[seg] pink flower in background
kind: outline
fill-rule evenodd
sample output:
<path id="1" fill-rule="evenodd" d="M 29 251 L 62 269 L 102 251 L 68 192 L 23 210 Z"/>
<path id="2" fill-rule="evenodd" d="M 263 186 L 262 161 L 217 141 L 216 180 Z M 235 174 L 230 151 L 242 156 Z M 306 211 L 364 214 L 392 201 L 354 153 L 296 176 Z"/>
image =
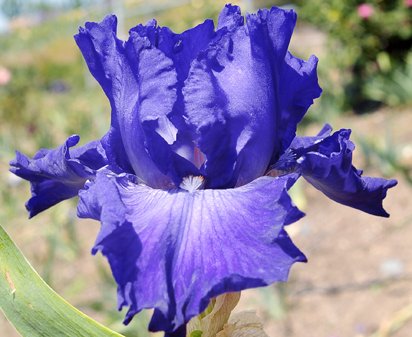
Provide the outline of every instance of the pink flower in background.
<path id="1" fill-rule="evenodd" d="M 412 7 L 412 0 L 404 0 L 404 3 L 406 7 Z"/>
<path id="2" fill-rule="evenodd" d="M 12 76 L 11 73 L 7 68 L 0 66 L 0 86 L 3 86 L 9 83 L 10 81 Z"/>
<path id="3" fill-rule="evenodd" d="M 374 8 L 373 6 L 369 4 L 363 3 L 357 7 L 357 10 L 358 16 L 362 18 L 363 19 L 367 19 L 373 15 L 374 13 Z"/>

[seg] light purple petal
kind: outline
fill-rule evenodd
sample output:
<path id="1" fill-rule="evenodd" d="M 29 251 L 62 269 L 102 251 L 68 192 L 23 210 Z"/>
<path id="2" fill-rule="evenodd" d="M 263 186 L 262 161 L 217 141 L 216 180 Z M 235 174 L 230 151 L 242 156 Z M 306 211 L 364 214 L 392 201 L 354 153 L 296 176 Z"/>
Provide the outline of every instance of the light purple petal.
<path id="1" fill-rule="evenodd" d="M 239 188 L 224 190 L 202 190 L 191 193 L 181 190 L 164 191 L 135 184 L 130 176 L 114 176 L 107 172 L 100 172 L 96 180 L 80 193 L 79 216 L 100 219 L 102 225 L 93 252 L 100 250 L 108 259 L 118 286 L 119 307 L 128 306 L 129 310 L 126 316 L 126 323 L 143 308 L 156 308 L 150 327 L 151 330 L 174 331 L 205 309 L 210 299 L 222 293 L 266 285 L 276 281 L 285 281 L 292 263 L 305 260 L 303 255 L 293 244 L 282 227 L 297 220 L 303 215 L 292 203 L 286 191 L 297 180 L 297 174 L 278 178 L 263 177 Z"/>

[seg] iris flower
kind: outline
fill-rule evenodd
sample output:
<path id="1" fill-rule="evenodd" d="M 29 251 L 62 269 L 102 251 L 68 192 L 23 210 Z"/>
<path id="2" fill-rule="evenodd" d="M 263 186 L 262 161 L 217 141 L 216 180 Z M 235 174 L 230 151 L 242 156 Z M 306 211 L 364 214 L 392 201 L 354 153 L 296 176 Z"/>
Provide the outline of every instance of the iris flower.
<path id="1" fill-rule="evenodd" d="M 205 309 L 211 299 L 218 295 L 287 280 L 292 263 L 306 261 L 305 256 L 291 241 L 284 227 L 304 216 L 292 202 L 287 191 L 301 176 L 334 201 L 379 216 L 389 216 L 381 206 L 388 189 L 396 184 L 395 180 L 366 177 L 352 165 L 353 143 L 349 140 L 350 129 L 333 132 L 328 124 L 315 137 L 296 137 L 296 128 L 311 104 L 321 93 L 316 72 L 317 58 L 312 56 L 305 62 L 287 51 L 297 17 L 294 11 L 276 8 L 242 16 L 239 7 L 227 5 L 220 14 L 217 27 L 209 20 L 180 34 L 157 25 L 156 20 L 131 28 L 127 42 L 116 36 L 116 16 L 108 16 L 101 23 L 87 22 L 75 37 L 90 71 L 109 99 L 112 111 L 110 129 L 102 139 L 75 149 L 79 136 L 72 136 L 58 149 L 40 151 L 31 159 L 18 152 L 10 171 L 31 182 L 32 196 L 26 205 L 31 217 L 64 199 L 79 195 L 78 214 L 81 218 L 92 218 L 101 222 L 101 228 L 92 251 L 102 253 L 107 258 L 118 286 L 118 307 L 127 307 L 126 324 L 142 309 L 153 308 L 154 313 L 148 328 L 152 331 L 164 330 L 167 336 L 184 336 L 186 323 Z"/>

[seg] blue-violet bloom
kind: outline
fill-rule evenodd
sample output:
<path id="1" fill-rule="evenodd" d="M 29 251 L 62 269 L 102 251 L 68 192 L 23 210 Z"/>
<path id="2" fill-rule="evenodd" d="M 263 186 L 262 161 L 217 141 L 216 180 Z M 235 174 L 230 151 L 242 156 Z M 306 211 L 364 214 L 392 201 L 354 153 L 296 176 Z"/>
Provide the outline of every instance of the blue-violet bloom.
<path id="1" fill-rule="evenodd" d="M 54 150 L 41 150 L 31 159 L 19 153 L 11 165 L 11 171 L 32 183 L 32 196 L 26 206 L 32 216 L 61 201 L 79 194 L 78 215 L 83 218 L 92 218 L 101 222 L 101 228 L 92 253 L 100 252 L 107 257 L 117 284 L 119 309 L 127 306 L 126 325 L 141 309 L 154 308 L 154 313 L 149 326 L 150 331 L 164 330 L 167 336 L 185 336 L 185 323 L 205 309 L 212 298 L 221 294 L 286 280 L 292 263 L 307 261 L 289 237 L 284 227 L 304 216 L 291 201 L 287 191 L 301 176 L 326 195 L 337 202 L 379 216 L 389 216 L 381 206 L 388 189 L 396 185 L 396 180 L 366 177 L 352 165 L 353 143 L 349 140 L 350 130 L 343 129 L 332 133 L 328 124 L 315 137 L 296 137 L 296 128 L 314 99 L 321 95 L 316 72 L 317 58 L 313 56 L 306 62 L 287 51 L 296 20 L 295 11 L 276 8 L 242 16 L 239 7 L 227 5 L 220 14 L 217 27 L 209 20 L 180 34 L 157 25 L 156 20 L 131 28 L 127 42 L 116 37 L 116 16 L 108 16 L 101 23 L 87 22 L 75 37 L 90 71 L 107 95 L 112 109 L 110 130 L 102 139 L 78 148 L 70 149 L 79 142 L 77 136 L 71 136 L 62 147 Z"/>

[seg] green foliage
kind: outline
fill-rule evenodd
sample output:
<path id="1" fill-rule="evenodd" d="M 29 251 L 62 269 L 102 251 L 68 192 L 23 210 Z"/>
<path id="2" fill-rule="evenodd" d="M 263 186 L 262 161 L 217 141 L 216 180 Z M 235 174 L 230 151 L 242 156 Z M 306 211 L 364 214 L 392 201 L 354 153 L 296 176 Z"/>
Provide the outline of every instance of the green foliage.
<path id="1" fill-rule="evenodd" d="M 339 80 L 345 91 L 336 93 L 331 92 L 332 96 L 344 95 L 345 99 L 337 102 L 342 110 L 353 108 L 357 110 L 364 111 L 375 107 L 382 103 L 393 105 L 404 101 L 402 90 L 398 92 L 393 84 L 387 83 L 382 83 L 382 78 L 390 74 L 398 79 L 400 75 L 394 75 L 404 70 L 406 57 L 412 49 L 412 8 L 407 6 L 407 2 L 403 0 L 370 0 L 366 1 L 354 0 L 343 1 L 339 0 L 324 1 L 320 0 L 297 0 L 296 3 L 300 6 L 299 11 L 300 18 L 315 25 L 328 34 L 329 40 L 328 56 L 330 60 L 331 72 L 336 68 L 340 71 Z M 376 94 L 376 90 L 366 89 L 365 85 L 379 78 L 376 87 L 382 88 L 382 84 L 393 89 L 391 95 Z M 359 6 L 367 4 L 369 12 L 363 14 Z M 411 93 L 410 83 L 407 89 Z M 326 86 L 326 96 L 329 90 Z"/>
<path id="2" fill-rule="evenodd" d="M 388 140 L 383 144 L 377 144 L 377 142 L 372 139 L 362 138 L 358 138 L 357 141 L 364 155 L 367 166 L 379 167 L 383 174 L 387 176 L 393 176 L 396 172 L 400 175 L 410 184 L 412 184 L 412 167 L 407 163 L 403 163 L 402 160 L 399 149 L 393 146 L 392 142 Z"/>
<path id="3" fill-rule="evenodd" d="M 364 88 L 364 93 L 372 99 L 384 102 L 388 105 L 391 106 L 403 105 L 412 103 L 412 52 L 410 52 L 406 58 L 405 64 L 394 67 L 390 67 L 388 72 L 380 73 L 366 81 Z"/>
<path id="4" fill-rule="evenodd" d="M 85 336 L 102 336 L 121 337 L 121 335 L 104 327 L 76 309 L 55 293 L 40 277 L 30 265 L 0 225 L 0 308 L 23 337 Z"/>

